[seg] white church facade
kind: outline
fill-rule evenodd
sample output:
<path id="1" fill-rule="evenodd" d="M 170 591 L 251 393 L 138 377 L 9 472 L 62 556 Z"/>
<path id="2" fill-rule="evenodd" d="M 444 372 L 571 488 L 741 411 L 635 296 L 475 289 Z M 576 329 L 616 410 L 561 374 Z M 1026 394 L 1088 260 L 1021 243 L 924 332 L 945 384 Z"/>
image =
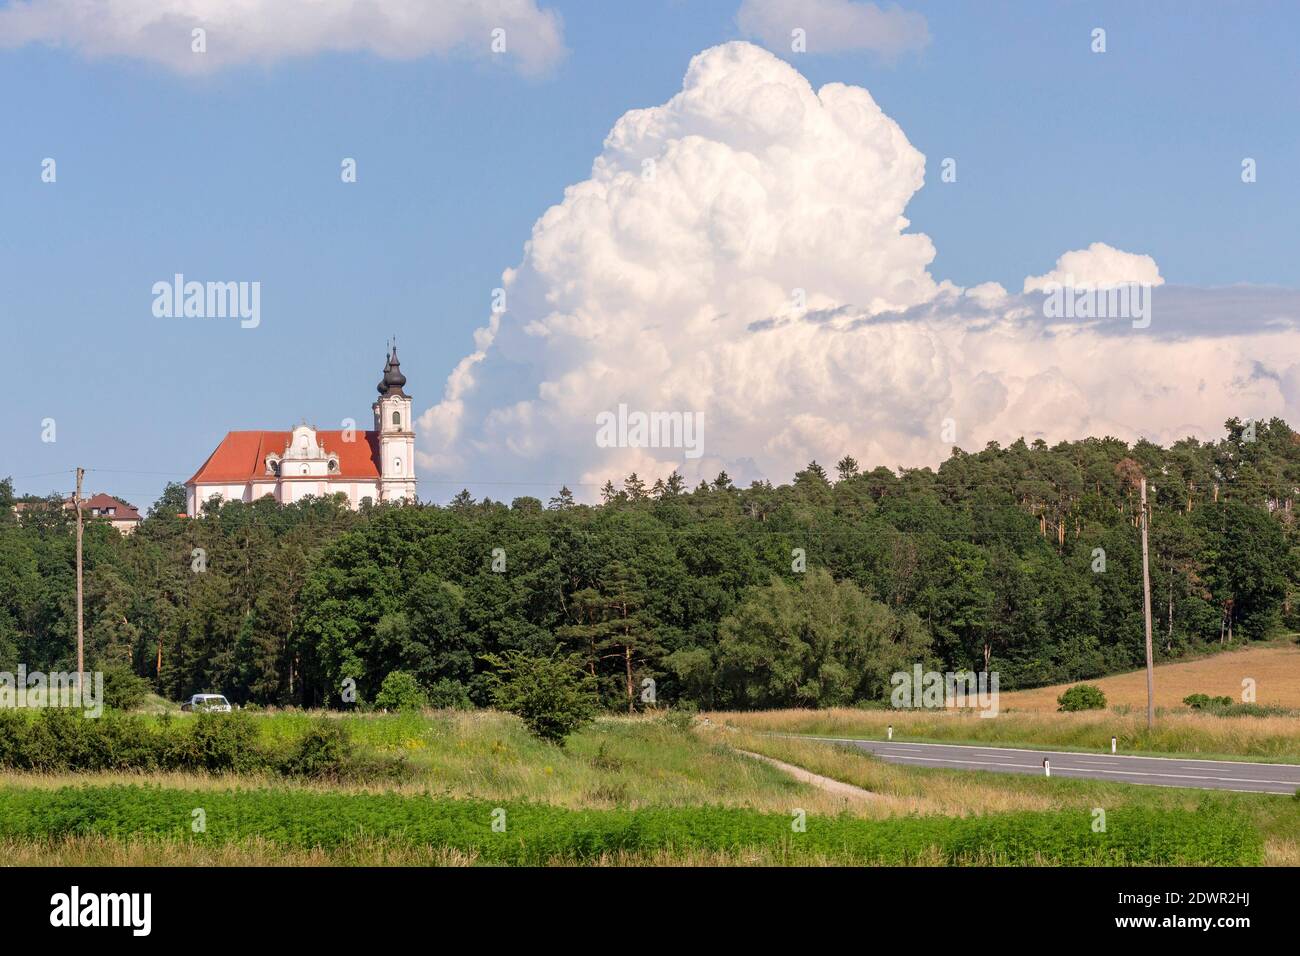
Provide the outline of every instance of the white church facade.
<path id="1" fill-rule="evenodd" d="M 378 389 L 379 396 L 373 405 L 374 430 L 363 431 L 353 429 L 325 431 L 303 423 L 289 431 L 230 431 L 186 485 L 188 514 L 193 517 L 201 513 L 203 505 L 212 499 L 251 502 L 268 495 L 278 502 L 293 503 L 309 496 L 326 497 L 342 492 L 354 510 L 366 499 L 376 502 L 416 501 L 412 399 L 402 390 L 406 383 L 394 346 L 390 351 Z"/>

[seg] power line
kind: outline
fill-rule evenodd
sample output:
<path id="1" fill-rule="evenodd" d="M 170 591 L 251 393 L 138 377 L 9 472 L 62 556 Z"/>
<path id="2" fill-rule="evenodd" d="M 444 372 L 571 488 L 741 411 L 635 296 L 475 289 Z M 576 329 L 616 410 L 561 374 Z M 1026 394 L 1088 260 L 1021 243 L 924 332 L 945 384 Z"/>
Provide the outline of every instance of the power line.
<path id="1" fill-rule="evenodd" d="M 53 476 L 56 475 L 74 474 L 77 469 L 64 469 L 64 470 L 24 475 L 17 475 L 3 476 L 15 480 L 21 480 L 33 478 Z"/>

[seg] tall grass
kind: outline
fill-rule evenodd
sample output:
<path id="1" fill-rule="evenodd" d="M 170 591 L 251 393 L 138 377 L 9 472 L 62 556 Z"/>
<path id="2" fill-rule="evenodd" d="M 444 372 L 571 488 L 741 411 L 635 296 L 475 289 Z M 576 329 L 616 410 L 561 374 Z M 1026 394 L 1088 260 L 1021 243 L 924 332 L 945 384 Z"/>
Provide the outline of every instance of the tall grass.
<path id="1" fill-rule="evenodd" d="M 884 739 L 888 725 L 893 725 L 895 740 L 959 742 L 1014 746 L 1048 747 L 1109 752 L 1111 735 L 1117 736 L 1120 752 L 1240 757 L 1300 763 L 1300 719 L 1281 717 L 1228 717 L 1196 712 L 1161 714 L 1154 730 L 1147 731 L 1144 714 L 1091 711 L 1078 713 L 1032 713 L 1004 712 L 990 718 L 948 711 L 909 711 L 836 708 L 824 710 L 788 710 L 749 712 L 724 712 L 706 715 L 713 721 L 744 730 Z"/>

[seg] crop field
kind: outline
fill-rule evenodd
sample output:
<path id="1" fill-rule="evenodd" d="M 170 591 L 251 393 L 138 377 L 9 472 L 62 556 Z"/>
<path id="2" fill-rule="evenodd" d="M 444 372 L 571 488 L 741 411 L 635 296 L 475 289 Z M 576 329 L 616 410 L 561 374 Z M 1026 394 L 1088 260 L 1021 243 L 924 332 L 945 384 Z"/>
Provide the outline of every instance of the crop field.
<path id="1" fill-rule="evenodd" d="M 806 818 L 801 829 L 791 828 L 795 816 L 724 807 L 644 808 L 635 813 L 619 810 L 571 810 L 542 804 L 446 799 L 397 794 L 346 794 L 304 790 L 194 791 L 130 786 L 0 790 L 0 840 L 53 839 L 76 835 L 218 844 L 258 838 L 275 847 L 331 850 L 364 838 L 404 847 L 432 846 L 458 851 L 484 863 L 537 865 L 555 861 L 585 862 L 621 855 L 633 857 L 680 850 L 717 853 L 739 848 L 766 848 L 786 864 L 825 860 L 848 864 L 910 865 L 922 862 L 1019 865 L 1246 864 L 1262 862 L 1262 840 L 1252 826 L 1221 808 L 1187 810 L 1122 807 L 1110 812 L 1106 832 L 1095 832 L 1086 812 L 1053 811 L 955 817 L 931 815 L 867 821 L 848 814 Z M 203 831 L 193 831 L 196 814 L 203 815 Z"/>
<path id="2" fill-rule="evenodd" d="M 1300 861 L 1300 802 L 1286 797 L 1134 787 L 1112 782 L 1037 778 L 900 767 L 826 743 L 775 738 L 680 715 L 601 719 L 559 747 L 536 740 L 511 716 L 488 711 L 428 711 L 421 713 L 333 716 L 295 712 L 237 715 L 250 730 L 248 753 L 283 755 L 326 722 L 343 729 L 360 766 L 380 772 L 325 777 L 287 776 L 273 763 L 253 761 L 244 770 L 79 769 L 5 770 L 0 774 L 0 851 L 8 862 L 34 864 L 137 865 L 281 864 L 392 865 L 1213 865 L 1295 864 Z M 861 789 L 858 796 L 827 792 L 741 751 L 766 755 Z M 192 734 L 202 718 L 136 717 L 164 734 Z M 1096 829 L 1097 810 L 1104 811 L 1105 829 Z"/>
<path id="3" fill-rule="evenodd" d="M 1258 704 L 1300 709 L 1300 646 L 1290 642 L 1225 652 L 1193 660 L 1159 665 L 1156 670 L 1155 694 L 1157 707 L 1181 709 L 1184 697 L 1198 693 L 1241 700 L 1244 680 L 1253 681 Z M 1086 681 L 1103 689 L 1110 705 L 1145 709 L 1147 701 L 1145 669 Z M 1055 712 L 1059 695 L 1072 684 L 1064 684 L 1027 690 L 1008 692 L 1001 695 L 1002 707 L 1015 711 Z"/>

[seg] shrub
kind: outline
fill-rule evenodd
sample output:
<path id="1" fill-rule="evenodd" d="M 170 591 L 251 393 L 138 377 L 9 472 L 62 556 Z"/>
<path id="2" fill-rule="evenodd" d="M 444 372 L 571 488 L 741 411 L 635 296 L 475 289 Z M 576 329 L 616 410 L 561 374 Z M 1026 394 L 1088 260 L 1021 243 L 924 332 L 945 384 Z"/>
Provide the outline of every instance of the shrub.
<path id="1" fill-rule="evenodd" d="M 448 679 L 441 679 L 430 688 L 427 699 L 430 707 L 442 709 L 462 709 L 467 710 L 473 707 L 467 688 L 460 682 Z"/>
<path id="2" fill-rule="evenodd" d="M 103 702 L 105 707 L 122 711 L 129 711 L 142 704 L 150 688 L 149 682 L 133 673 L 129 668 L 119 665 L 111 665 L 103 669 Z"/>
<path id="3" fill-rule="evenodd" d="M 1193 709 L 1222 708 L 1232 707 L 1233 702 L 1232 697 L 1220 696 L 1213 697 L 1200 693 L 1194 693 L 1184 698 L 1182 703 Z"/>
<path id="4" fill-rule="evenodd" d="M 1068 689 L 1058 697 L 1058 710 L 1064 712 L 1106 709 L 1106 698 L 1102 690 L 1094 685 L 1086 684 L 1079 684 Z"/>
<path id="5" fill-rule="evenodd" d="M 238 712 L 227 713 L 198 713 L 182 733 L 169 735 L 168 762 L 173 769 L 202 770 L 216 773 L 229 772 L 253 772 L 266 768 L 270 761 L 268 755 L 256 747 L 256 727 L 251 716 Z"/>
<path id="6" fill-rule="evenodd" d="M 690 730 L 698 714 L 698 707 L 692 702 L 685 702 L 672 707 L 663 713 L 661 719 L 670 727 L 679 732 L 685 732 Z"/>
<path id="7" fill-rule="evenodd" d="M 143 716 L 110 711 L 97 719 L 86 719 L 77 711 L 53 709 L 27 714 L 19 712 L 0 712 L 0 767 L 40 771 L 161 770 L 186 770 L 215 772 L 250 772 L 266 767 L 267 757 L 255 744 L 256 731 L 249 719 L 238 714 L 200 714 L 192 721 L 174 724 L 169 720 L 160 721 L 156 730 Z"/>
<path id="8" fill-rule="evenodd" d="M 404 710 L 416 710 L 426 706 L 427 701 L 424 693 L 415 677 L 406 671 L 394 670 L 386 676 L 375 699 L 375 706 L 382 709 L 399 711 Z"/>
<path id="9" fill-rule="evenodd" d="M 1220 707 L 1214 707 L 1215 713 L 1221 716 L 1236 717 L 1269 717 L 1273 716 L 1294 718 L 1300 715 L 1300 711 L 1275 704 L 1241 703 L 1229 703 Z"/>
<path id="10" fill-rule="evenodd" d="M 352 742 L 340 721 L 327 718 L 319 718 L 293 747 L 279 769 L 287 776 L 336 779 L 346 775 L 354 759 L 354 750 Z"/>
<path id="11" fill-rule="evenodd" d="M 489 676 L 494 704 L 520 717 L 531 732 L 541 738 L 562 745 L 566 737 L 593 719 L 597 708 L 594 678 L 583 669 L 577 657 L 560 655 L 538 656 L 512 651 L 502 655 L 488 654 L 483 659 L 498 670 Z"/>
<path id="12" fill-rule="evenodd" d="M 607 753 L 607 741 L 602 741 L 596 754 L 590 758 L 591 765 L 597 769 L 607 771 L 618 771 L 624 767 L 624 761 L 621 757 Z"/>
<path id="13" fill-rule="evenodd" d="M 176 719 L 165 713 L 154 722 L 142 715 L 108 711 L 100 719 L 84 719 L 79 712 L 53 709 L 41 711 L 0 710 L 0 769 L 85 772 L 109 770 L 232 773 L 277 772 L 291 777 L 364 779 L 374 777 L 406 778 L 409 768 L 404 758 L 367 757 L 356 754 L 341 722 L 324 718 L 283 750 L 259 743 L 256 719 L 244 713 L 201 713 L 190 719 Z"/>

